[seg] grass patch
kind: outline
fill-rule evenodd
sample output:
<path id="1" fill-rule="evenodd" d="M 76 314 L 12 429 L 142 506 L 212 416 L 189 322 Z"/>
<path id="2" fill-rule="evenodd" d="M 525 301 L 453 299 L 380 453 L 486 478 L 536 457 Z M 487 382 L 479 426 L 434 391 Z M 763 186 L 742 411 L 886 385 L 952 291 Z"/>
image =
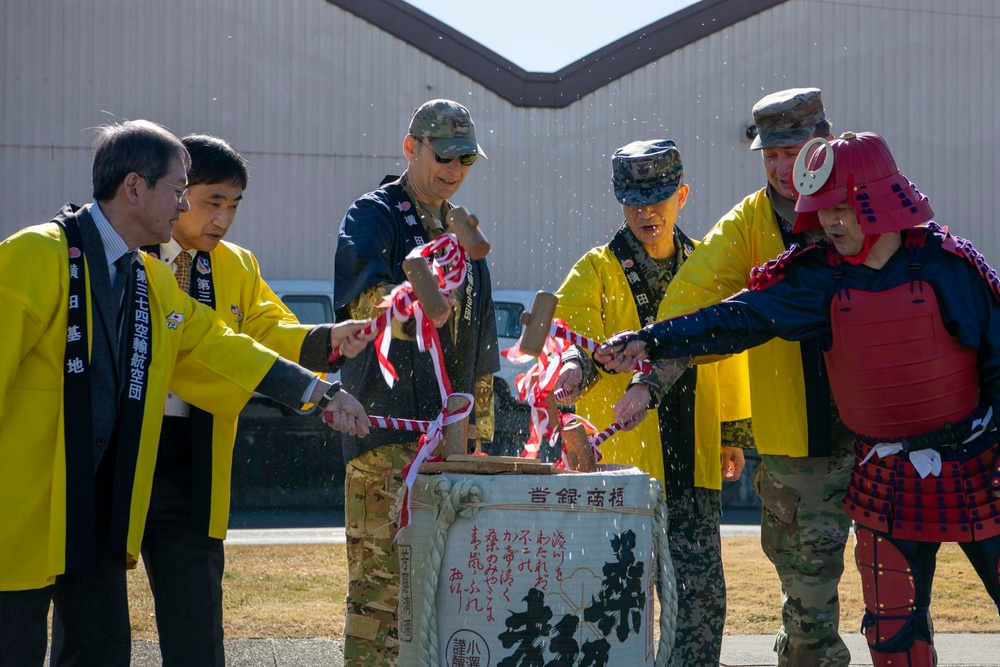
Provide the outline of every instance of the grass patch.
<path id="1" fill-rule="evenodd" d="M 341 545 L 282 545 L 254 546 L 232 545 L 226 547 L 226 571 L 224 583 L 224 623 L 227 638 L 340 638 L 342 634 L 347 577 L 345 548 Z M 757 537 L 723 538 L 723 551 L 729 593 L 726 633 L 731 634 L 774 634 L 779 626 L 780 585 L 774 570 L 761 551 Z M 960 548 L 948 543 L 940 550 L 931 609 L 936 631 L 948 633 L 1000 632 L 996 609 Z M 141 564 L 128 578 L 133 639 L 156 640 L 152 600 Z M 857 632 L 863 612 L 859 575 L 853 561 L 853 542 L 848 549 L 845 573 L 840 586 L 842 632 Z"/>
<path id="2" fill-rule="evenodd" d="M 227 638 L 338 638 L 342 635 L 347 577 L 346 552 L 343 545 L 273 545 L 261 546 L 227 545 L 226 550 L 226 570 L 224 576 L 224 623 Z M 153 603 L 142 563 L 128 575 L 129 600 L 133 640 L 156 640 L 156 632 Z"/>
<path id="3" fill-rule="evenodd" d="M 728 593 L 726 634 L 774 634 L 780 626 L 780 583 L 773 567 L 761 550 L 758 537 L 723 538 L 723 554 Z M 996 608 L 961 549 L 956 544 L 944 544 L 939 552 L 931 608 L 935 631 L 947 633 L 988 633 L 1000 632 Z M 853 559 L 853 538 L 846 553 L 844 574 L 839 588 L 841 609 L 841 633 L 854 633 L 859 630 L 864 611 L 859 574 Z"/>

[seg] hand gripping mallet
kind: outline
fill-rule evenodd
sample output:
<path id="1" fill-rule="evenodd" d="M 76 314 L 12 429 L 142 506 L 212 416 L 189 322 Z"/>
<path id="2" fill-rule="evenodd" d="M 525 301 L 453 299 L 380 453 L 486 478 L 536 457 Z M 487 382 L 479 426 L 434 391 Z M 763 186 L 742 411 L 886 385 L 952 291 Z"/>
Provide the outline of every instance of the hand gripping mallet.
<path id="1" fill-rule="evenodd" d="M 446 297 L 441 291 L 439 281 L 432 271 L 428 262 L 423 256 L 412 252 L 402 263 L 403 270 L 413 289 L 413 294 L 420 303 L 424 313 L 434 324 L 437 329 L 447 322 L 451 312 L 451 307 Z"/>
<path id="2" fill-rule="evenodd" d="M 525 327 L 519 347 L 526 354 L 537 356 L 541 354 L 545 340 L 548 335 L 559 338 L 584 349 L 592 354 L 599 347 L 600 343 L 573 331 L 564 325 L 552 321 L 558 299 L 554 294 L 540 291 L 536 295 L 530 311 L 521 315 L 521 322 Z M 635 370 L 647 374 L 652 373 L 652 364 L 647 360 L 636 360 Z"/>
<path id="3" fill-rule="evenodd" d="M 437 279 L 433 274 L 427 261 L 422 257 L 418 255 L 406 258 L 402 265 L 404 272 L 412 287 L 412 294 L 420 304 L 426 316 L 438 327 L 443 326 L 450 315 L 450 306 L 447 299 L 439 288 Z M 383 309 L 383 312 L 357 333 L 358 337 L 380 331 L 389 325 L 389 312 Z M 327 362 L 332 363 L 341 356 L 340 348 L 333 350 Z"/>
<path id="4" fill-rule="evenodd" d="M 445 423 L 442 429 L 443 437 L 443 447 L 441 453 L 443 460 L 454 454 L 467 454 L 467 439 L 469 415 L 467 414 L 459 420 L 452 423 Z M 376 428 L 423 433 L 427 433 L 434 422 L 427 420 L 420 420 L 368 415 L 369 426 Z M 452 415 L 459 413 L 469 405 L 469 398 L 456 394 L 448 396 L 447 407 L 447 414 Z M 323 416 L 323 420 L 328 423 L 332 421 L 332 415 L 327 411 Z"/>

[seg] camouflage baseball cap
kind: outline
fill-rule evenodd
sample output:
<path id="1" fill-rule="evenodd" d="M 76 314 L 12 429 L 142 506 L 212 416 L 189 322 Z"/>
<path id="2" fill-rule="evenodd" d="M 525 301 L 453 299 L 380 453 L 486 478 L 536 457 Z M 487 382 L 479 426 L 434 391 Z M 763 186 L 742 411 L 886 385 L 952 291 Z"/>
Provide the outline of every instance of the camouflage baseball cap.
<path id="1" fill-rule="evenodd" d="M 645 206 L 661 202 L 671 197 L 679 187 L 683 174 L 680 152 L 672 140 L 649 140 L 633 142 L 616 150 L 612 157 L 613 186 L 617 201 L 626 206 Z"/>
<path id="2" fill-rule="evenodd" d="M 477 142 L 475 128 L 470 113 L 466 107 L 454 101 L 442 99 L 435 99 L 424 103 L 415 112 L 410 122 L 408 133 L 415 137 L 428 139 L 435 153 L 442 157 L 447 158 L 476 153 L 486 158 L 485 154 Z"/>
<path id="3" fill-rule="evenodd" d="M 752 113 L 757 132 L 750 150 L 797 145 L 817 135 L 817 129 L 821 129 L 821 137 L 829 133 L 820 88 L 794 88 L 773 93 L 764 97 L 753 106 Z M 821 124 L 825 124 L 825 128 L 817 128 Z"/>

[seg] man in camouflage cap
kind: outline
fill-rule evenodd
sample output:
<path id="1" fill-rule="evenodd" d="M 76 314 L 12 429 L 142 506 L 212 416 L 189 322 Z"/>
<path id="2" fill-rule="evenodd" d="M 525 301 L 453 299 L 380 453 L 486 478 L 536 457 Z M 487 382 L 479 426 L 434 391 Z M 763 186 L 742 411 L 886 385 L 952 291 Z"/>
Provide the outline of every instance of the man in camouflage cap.
<path id="1" fill-rule="evenodd" d="M 408 131 L 409 135 L 418 139 L 426 139 L 436 154 L 443 158 L 450 158 L 475 154 L 486 158 L 485 154 L 477 142 L 475 128 L 468 109 L 459 103 L 449 100 L 438 99 L 427 102 L 417 109 L 411 120 Z"/>
<path id="2" fill-rule="evenodd" d="M 766 96 L 757 102 L 752 109 L 756 133 L 750 150 L 757 150 L 802 144 L 815 136 L 827 136 L 830 132 L 830 124 L 826 119 L 820 90 L 816 88 L 798 88 L 778 92 Z"/>
<path id="3" fill-rule="evenodd" d="M 754 438 L 762 462 L 753 480 L 762 503 L 762 548 L 777 570 L 783 588 L 782 625 L 774 644 L 780 666 L 847 667 L 851 656 L 840 636 L 838 586 L 844 564 L 844 551 L 850 523 L 842 507 L 853 456 L 852 441 L 833 406 L 819 339 L 796 342 L 773 340 L 748 351 Z M 767 185 L 736 204 L 713 228 L 670 286 L 661 310 L 661 319 L 676 317 L 710 306 L 746 288 L 751 269 L 781 255 L 792 244 L 812 241 L 808 235 L 793 233 L 795 194 L 790 181 L 794 160 L 805 143 L 812 137 L 832 138 L 818 88 L 795 88 L 767 95 L 752 107 L 757 134 L 750 149 L 761 150 Z"/>
<path id="4" fill-rule="evenodd" d="M 445 232 L 451 197 L 456 194 L 476 159 L 485 155 L 477 143 L 475 127 L 467 108 L 451 100 L 430 100 L 416 109 L 401 146 L 408 165 L 401 177 L 387 176 L 379 188 L 353 202 L 341 224 L 335 261 L 335 303 L 338 321 L 351 318 L 350 313 L 378 314 L 378 304 L 397 285 L 406 279 L 401 266 L 408 252 Z M 375 430 L 365 439 L 345 437 L 346 483 L 345 511 L 349 576 L 345 629 L 345 667 L 396 665 L 400 641 L 416 641 L 413 615 L 396 617 L 400 586 L 400 563 L 393 541 L 398 528 L 391 511 L 402 483 L 401 470 L 417 452 L 417 439 L 406 431 Z M 470 420 L 470 437 L 487 442 L 493 437 L 493 375 L 499 368 L 497 334 L 489 271 L 485 259 L 470 262 L 464 283 L 451 292 L 456 304 L 446 324 L 439 329 L 445 368 L 455 391 L 475 395 L 475 408 Z M 431 354 L 418 351 L 412 319 L 404 326 L 393 320 L 390 359 L 399 376 L 392 389 L 382 379 L 374 345 L 344 364 L 342 379 L 370 414 L 432 421 L 442 408 Z"/>
<path id="5" fill-rule="evenodd" d="M 635 466 L 664 481 L 669 513 L 669 544 L 677 578 L 678 602 L 676 638 L 669 665 L 680 667 L 718 667 L 726 609 L 726 591 L 722 564 L 720 533 L 722 479 L 738 479 L 744 462 L 737 438 L 749 435 L 749 403 L 744 355 L 684 371 L 671 389 L 657 376 L 610 375 L 596 367 L 591 357 L 574 346 L 565 354 L 555 388 L 566 393 L 561 400 L 576 404 L 576 411 L 601 429 L 615 421 L 614 406 L 619 399 L 641 403 L 643 408 L 626 427 L 630 429 L 602 445 L 603 462 Z M 694 250 L 694 243 L 674 224 L 689 195 L 689 186 L 683 183 L 681 156 L 672 140 L 635 141 L 617 150 L 611 159 L 614 194 L 622 206 L 625 220 L 609 243 L 590 250 L 577 262 L 559 289 L 556 316 L 565 320 L 574 331 L 601 341 L 622 330 L 657 319 L 657 308 L 672 278 Z"/>

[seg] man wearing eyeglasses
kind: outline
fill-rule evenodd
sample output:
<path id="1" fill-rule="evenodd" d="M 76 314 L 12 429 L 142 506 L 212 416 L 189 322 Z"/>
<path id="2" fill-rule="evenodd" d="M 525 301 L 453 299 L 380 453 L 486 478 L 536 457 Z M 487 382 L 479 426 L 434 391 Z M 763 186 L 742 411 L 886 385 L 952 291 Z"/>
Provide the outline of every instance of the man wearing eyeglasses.
<path id="1" fill-rule="evenodd" d="M 426 102 L 415 111 L 402 145 L 408 168 L 401 177 L 387 177 L 380 188 L 355 200 L 341 223 L 335 263 L 335 299 L 339 319 L 366 319 L 377 313 L 377 306 L 396 285 L 406 280 L 400 264 L 411 250 L 445 233 L 451 198 L 457 193 L 477 157 L 486 157 L 476 140 L 475 126 L 467 109 L 454 101 L 438 99 Z M 418 445 L 412 433 L 378 429 L 364 439 L 345 437 L 346 483 L 346 524 L 349 577 L 345 630 L 345 666 L 395 665 L 399 642 L 398 625 L 405 634 L 412 625 L 396 616 L 400 580 L 398 555 L 392 544 L 398 526 L 389 515 L 402 482 L 401 469 L 414 458 Z M 447 322 L 438 330 L 453 391 L 475 394 L 475 409 L 470 421 L 478 441 L 491 441 L 493 433 L 492 375 L 499 369 L 496 327 L 489 272 L 485 260 L 468 261 L 465 283 L 453 291 L 454 308 Z M 390 359 L 400 377 L 391 390 L 382 378 L 373 345 L 344 364 L 342 380 L 370 414 L 427 420 L 436 418 L 442 406 L 431 356 L 418 350 L 411 321 L 408 326 L 393 325 Z"/>
<path id="2" fill-rule="evenodd" d="M 52 665 L 129 667 L 131 647 L 125 572 L 139 557 L 168 385 L 188 402 L 232 422 L 256 389 L 295 409 L 312 402 L 332 413 L 334 425 L 347 416 L 355 433 L 367 431 L 367 416 L 353 397 L 248 338 L 221 325 L 216 314 L 182 292 L 168 267 L 137 250 L 140 246 L 169 241 L 173 224 L 189 207 L 185 194 L 190 156 L 183 143 L 161 126 L 140 119 L 100 128 L 93 165 L 93 202 L 82 208 L 67 204 L 51 222 L 26 228 L 0 243 L 0 309 L 4 314 L 4 344 L 0 348 L 0 597 L 0 665 L 41 667 L 46 655 L 48 610 L 52 603 L 59 621 L 52 626 Z"/>

